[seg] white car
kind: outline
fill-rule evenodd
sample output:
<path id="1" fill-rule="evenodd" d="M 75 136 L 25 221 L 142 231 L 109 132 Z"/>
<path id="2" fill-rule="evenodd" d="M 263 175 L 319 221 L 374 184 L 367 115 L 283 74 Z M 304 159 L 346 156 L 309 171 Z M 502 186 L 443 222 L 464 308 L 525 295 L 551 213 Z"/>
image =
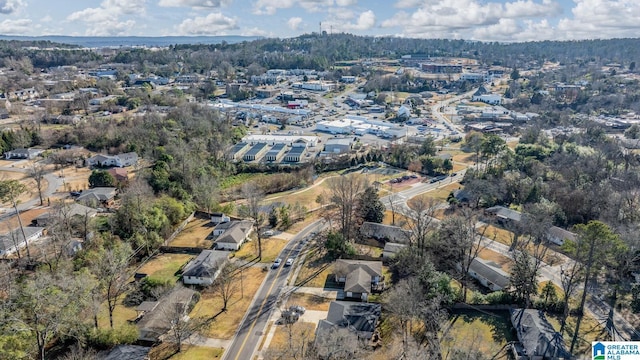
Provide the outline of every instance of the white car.
<path id="1" fill-rule="evenodd" d="M 275 269 L 279 267 L 282 261 L 280 258 L 277 258 L 274 262 L 272 266 L 273 269 Z"/>
<path id="2" fill-rule="evenodd" d="M 294 258 L 288 258 L 285 263 L 286 268 L 287 267 L 292 265 L 294 260 L 292 259 Z"/>

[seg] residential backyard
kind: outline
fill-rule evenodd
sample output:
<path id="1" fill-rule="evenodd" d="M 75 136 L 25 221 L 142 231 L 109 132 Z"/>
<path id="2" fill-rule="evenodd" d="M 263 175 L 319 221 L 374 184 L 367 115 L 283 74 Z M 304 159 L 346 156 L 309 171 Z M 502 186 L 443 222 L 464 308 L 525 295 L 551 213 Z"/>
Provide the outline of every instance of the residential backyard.
<path id="1" fill-rule="evenodd" d="M 508 312 L 485 312 L 469 311 L 467 312 L 460 312 L 452 314 L 447 325 L 451 327 L 443 340 L 442 346 L 443 356 L 456 349 L 468 351 L 477 351 L 490 357 L 499 352 L 507 342 L 516 340 L 511 330 L 511 326 Z"/>
<path id="2" fill-rule="evenodd" d="M 318 295 L 302 293 L 294 293 L 289 296 L 287 301 L 287 305 L 302 305 L 307 310 L 328 311 L 330 302 L 335 299 L 326 298 Z"/>
<path id="3" fill-rule="evenodd" d="M 318 247 L 312 247 L 307 254 L 304 263 L 301 267 L 294 286 L 316 287 L 323 288 L 327 282 L 329 275 L 332 274 L 333 268 L 333 261 L 329 258 L 324 250 Z"/>
<path id="4" fill-rule="evenodd" d="M 219 359 L 223 356 L 224 349 L 220 348 L 214 348 L 190 345 L 188 344 L 183 345 L 183 350 L 179 353 L 175 353 L 175 345 L 168 343 L 163 343 L 155 347 L 153 347 L 149 354 L 149 360 L 198 360 Z"/>
<path id="5" fill-rule="evenodd" d="M 168 246 L 181 247 L 188 247 L 208 249 L 213 246 L 213 240 L 208 238 L 211 234 L 214 227 L 209 218 L 200 218 L 194 217 L 176 237 Z"/>
<path id="6" fill-rule="evenodd" d="M 183 254 L 172 254 L 166 253 L 157 256 L 150 260 L 137 270 L 138 273 L 146 274 L 151 278 L 162 282 L 169 281 L 177 281 L 179 278 L 179 270 L 193 258 L 193 255 Z"/>
<path id="7" fill-rule="evenodd" d="M 270 238 L 262 239 L 262 258 L 259 262 L 266 263 L 272 263 L 278 256 L 287 243 L 287 240 L 274 237 Z M 239 250 L 235 252 L 233 256 L 239 259 L 249 261 L 255 259 L 258 254 L 257 246 L 258 246 L 257 240 L 245 243 Z"/>

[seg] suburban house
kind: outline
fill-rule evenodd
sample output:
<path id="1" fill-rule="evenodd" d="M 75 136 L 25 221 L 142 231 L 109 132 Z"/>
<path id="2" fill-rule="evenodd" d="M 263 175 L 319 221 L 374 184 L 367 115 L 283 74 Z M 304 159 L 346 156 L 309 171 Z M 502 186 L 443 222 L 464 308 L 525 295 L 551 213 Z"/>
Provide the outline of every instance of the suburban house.
<path id="1" fill-rule="evenodd" d="M 373 238 L 377 240 L 381 240 L 398 243 L 408 244 L 411 236 L 412 232 L 397 226 L 387 225 L 370 222 L 364 222 L 360 228 L 360 235 L 366 238 Z"/>
<path id="2" fill-rule="evenodd" d="M 547 234 L 547 241 L 552 243 L 558 245 L 562 246 L 566 240 L 576 241 L 576 234 L 567 230 L 561 228 L 556 226 L 553 226 L 548 229 Z"/>
<path id="3" fill-rule="evenodd" d="M 249 221 L 230 221 L 230 222 L 219 224 L 214 229 L 214 237 L 217 233 L 218 238 L 215 241 L 215 248 L 219 250 L 228 250 L 235 251 L 239 250 L 243 243 L 247 240 L 253 229 L 253 222 Z"/>
<path id="4" fill-rule="evenodd" d="M 512 325 L 516 331 L 518 342 L 511 345 L 512 358 L 518 360 L 552 360 L 569 359 L 573 358 L 569 352 L 565 349 L 562 335 L 553 328 L 541 310 L 533 309 L 525 309 L 520 308 L 511 310 L 511 321 Z"/>
<path id="5" fill-rule="evenodd" d="M 134 165 L 138 160 L 138 156 L 136 152 L 130 152 L 113 156 L 100 154 L 92 157 L 86 160 L 87 166 L 92 167 L 96 166 L 99 167 L 122 167 Z"/>
<path id="6" fill-rule="evenodd" d="M 335 280 L 337 283 L 344 284 L 344 295 L 345 299 L 352 299 L 356 300 L 367 301 L 369 294 L 383 286 L 384 277 L 382 274 L 382 261 L 373 261 L 353 260 L 337 259 L 334 265 Z"/>
<path id="7" fill-rule="evenodd" d="M 129 181 L 128 172 L 126 169 L 120 168 L 110 168 L 109 170 L 108 168 L 108 172 L 116 181 L 116 183 L 121 184 L 125 184 Z"/>
<path id="8" fill-rule="evenodd" d="M 171 317 L 175 309 L 182 308 L 187 313 L 196 291 L 183 287 L 173 291 L 156 302 L 143 302 L 136 310 L 139 312 L 137 326 L 139 330 L 139 341 L 154 343 L 158 342 L 162 335 L 166 334 L 173 326 Z"/>
<path id="9" fill-rule="evenodd" d="M 230 221 L 230 217 L 224 214 L 224 213 L 219 212 L 217 213 L 212 213 L 211 216 L 211 222 L 216 225 L 221 223 L 225 223 Z"/>
<path id="10" fill-rule="evenodd" d="M 76 203 L 72 203 L 70 204 L 64 204 L 59 208 L 55 208 L 38 216 L 33 220 L 36 225 L 42 227 L 46 227 L 52 225 L 56 218 L 59 217 L 71 218 L 88 216 L 89 218 L 93 217 L 98 213 L 95 209 Z"/>
<path id="11" fill-rule="evenodd" d="M 78 202 L 87 206 L 96 206 L 98 205 L 111 206 L 116 195 L 116 188 L 112 187 L 96 187 L 96 188 L 85 190 L 80 194 L 76 200 Z"/>
<path id="12" fill-rule="evenodd" d="M 485 214 L 488 214 L 496 218 L 497 221 L 503 224 L 511 221 L 515 222 L 519 222 L 522 218 L 522 214 L 518 211 L 514 210 L 501 206 L 494 206 L 484 210 Z"/>
<path id="13" fill-rule="evenodd" d="M 489 261 L 476 257 L 471 263 L 468 271 L 469 275 L 479 281 L 484 286 L 493 291 L 499 291 L 507 287 L 510 282 L 510 275 L 501 269 L 499 265 Z"/>
<path id="14" fill-rule="evenodd" d="M 359 339 L 367 340 L 371 340 L 376 331 L 376 327 L 381 315 L 381 305 L 372 303 L 358 303 L 338 301 L 331 301 L 326 319 L 319 320 L 316 332 L 316 340 L 319 336 L 317 335 L 324 332 L 333 333 L 335 328 L 340 327 L 346 328 L 356 333 Z"/>
<path id="15" fill-rule="evenodd" d="M 395 256 L 399 251 L 407 247 L 407 246 L 408 245 L 399 243 L 387 242 L 384 247 L 382 254 L 383 261 L 388 260 Z"/>
<path id="16" fill-rule="evenodd" d="M 27 148 L 28 149 L 22 148 L 18 148 L 20 149 L 15 149 L 4 153 L 4 157 L 8 160 L 13 159 L 33 159 L 45 151 L 41 149 Z"/>
<path id="17" fill-rule="evenodd" d="M 228 253 L 212 250 L 203 250 L 199 255 L 185 266 L 182 276 L 182 280 L 185 285 L 211 285 L 219 274 L 228 259 Z"/>
<path id="18" fill-rule="evenodd" d="M 8 233 L 0 235 L 0 256 L 4 256 L 9 255 L 14 253 L 18 250 L 26 246 L 27 242 L 31 242 L 43 236 L 44 231 L 44 227 L 24 227 L 24 236 L 20 229 L 16 229 Z"/>

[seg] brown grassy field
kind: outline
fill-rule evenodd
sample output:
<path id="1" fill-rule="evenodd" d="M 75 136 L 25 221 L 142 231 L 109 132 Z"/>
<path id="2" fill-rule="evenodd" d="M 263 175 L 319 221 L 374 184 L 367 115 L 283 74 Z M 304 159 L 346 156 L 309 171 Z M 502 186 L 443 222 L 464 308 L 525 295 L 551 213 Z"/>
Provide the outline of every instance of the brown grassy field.
<path id="1" fill-rule="evenodd" d="M 56 190 L 61 192 L 70 191 L 75 191 L 84 190 L 89 188 L 89 184 L 88 180 L 92 170 L 86 167 L 79 168 L 74 166 L 70 166 L 56 172 L 64 176 L 64 184 Z"/>
<path id="2" fill-rule="evenodd" d="M 181 254 L 164 254 L 157 256 L 142 266 L 137 272 L 146 274 L 150 277 L 160 280 L 176 280 L 180 277 L 175 275 L 177 271 L 181 268 L 190 260 L 194 257 L 193 255 Z"/>
<path id="3" fill-rule="evenodd" d="M 210 219 L 206 219 L 194 218 L 176 237 L 169 245 L 179 247 L 185 247 L 212 248 L 213 240 L 206 239 L 211 233 L 213 229 Z"/>
<path id="4" fill-rule="evenodd" d="M 290 295 L 286 305 L 300 305 L 304 307 L 308 310 L 328 311 L 329 305 L 331 301 L 336 299 L 330 299 L 315 295 L 311 294 L 301 293 L 294 293 Z"/>
<path id="5" fill-rule="evenodd" d="M 240 323 L 252 300 L 267 273 L 260 268 L 253 267 L 242 270 L 242 291 L 239 287 L 228 303 L 227 312 L 220 312 L 222 308 L 222 302 L 216 294 L 208 290 L 203 291 L 201 298 L 190 314 L 191 317 L 200 317 L 211 318 L 215 316 L 205 334 L 208 337 L 222 339 L 231 339 Z"/>
<path id="6" fill-rule="evenodd" d="M 113 315 L 114 327 L 118 327 L 129 323 L 129 320 L 133 320 L 137 317 L 137 313 L 134 307 L 127 307 L 122 304 L 122 300 L 126 297 L 123 295 L 118 299 L 117 304 L 114 310 Z M 105 328 L 109 327 L 109 320 L 107 302 L 105 301 L 101 306 L 98 315 L 98 323 L 101 328 Z"/>
<path id="7" fill-rule="evenodd" d="M 262 256 L 261 263 L 268 263 L 273 262 L 280 253 L 288 241 L 286 240 L 275 238 L 262 239 Z M 234 253 L 234 257 L 245 260 L 252 260 L 258 255 L 257 246 L 257 240 L 254 240 L 243 245 L 239 250 Z"/>
<path id="8" fill-rule="evenodd" d="M 483 249 L 479 252 L 478 256 L 482 259 L 486 260 L 491 261 L 501 266 L 503 271 L 509 272 L 513 262 L 510 258 L 507 257 L 489 249 Z"/>
<path id="9" fill-rule="evenodd" d="M 301 268 L 295 283 L 296 286 L 315 287 L 323 288 L 326 282 L 327 278 L 333 271 L 333 262 L 329 261 L 325 254 L 324 250 L 315 247 L 308 252 L 304 263 Z"/>
<path id="10" fill-rule="evenodd" d="M 302 339 L 312 341 L 314 336 L 316 326 L 314 323 L 304 322 L 298 322 L 291 325 L 292 339 L 300 341 Z M 269 345 L 269 349 L 282 349 L 289 346 L 289 332 L 287 326 L 276 325 L 274 335 Z"/>

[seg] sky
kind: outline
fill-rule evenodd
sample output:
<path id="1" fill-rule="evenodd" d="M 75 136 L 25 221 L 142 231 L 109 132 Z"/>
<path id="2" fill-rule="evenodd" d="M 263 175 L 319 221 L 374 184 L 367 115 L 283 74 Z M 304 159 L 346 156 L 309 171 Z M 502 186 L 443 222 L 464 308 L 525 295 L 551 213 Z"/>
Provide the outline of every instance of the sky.
<path id="1" fill-rule="evenodd" d="M 0 34 L 33 36 L 50 35 L 94 36 L 154 36 L 237 35 L 287 38 L 318 31 L 345 32 L 360 35 L 382 36 L 386 35 L 416 38 L 443 38 L 488 41 L 505 41 L 570 40 L 638 37 L 640 26 L 640 1 L 635 0 L 216 0 L 0 0 Z"/>

